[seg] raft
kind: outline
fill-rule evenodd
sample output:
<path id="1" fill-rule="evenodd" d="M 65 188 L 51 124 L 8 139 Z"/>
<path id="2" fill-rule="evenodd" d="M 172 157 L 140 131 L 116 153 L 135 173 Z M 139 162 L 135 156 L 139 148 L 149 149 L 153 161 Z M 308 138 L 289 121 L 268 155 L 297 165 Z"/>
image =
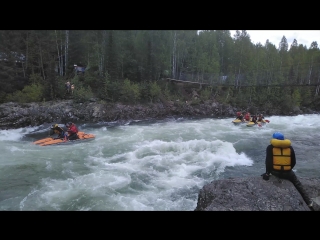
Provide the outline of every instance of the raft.
<path id="1" fill-rule="evenodd" d="M 262 122 L 260 121 L 255 124 L 254 122 L 249 122 L 245 125 L 248 127 L 258 126 L 261 127 L 261 126 L 266 124 L 266 122 L 264 119 Z"/>
<path id="2" fill-rule="evenodd" d="M 231 122 L 234 123 L 236 125 L 243 123 L 245 123 L 245 121 L 242 121 L 238 119 L 236 119 Z"/>
<path id="3" fill-rule="evenodd" d="M 250 122 L 245 125 L 248 127 L 252 127 L 256 125 L 258 125 L 253 122 Z"/>
<path id="4" fill-rule="evenodd" d="M 51 137 L 38 140 L 34 142 L 33 143 L 40 146 L 57 145 L 63 144 L 67 144 L 79 142 L 83 142 L 88 140 L 92 140 L 95 139 L 95 135 L 91 134 L 89 134 L 82 132 L 78 132 L 79 139 L 73 140 L 69 140 L 65 141 L 64 139 L 58 138 L 60 139 L 55 139 Z"/>

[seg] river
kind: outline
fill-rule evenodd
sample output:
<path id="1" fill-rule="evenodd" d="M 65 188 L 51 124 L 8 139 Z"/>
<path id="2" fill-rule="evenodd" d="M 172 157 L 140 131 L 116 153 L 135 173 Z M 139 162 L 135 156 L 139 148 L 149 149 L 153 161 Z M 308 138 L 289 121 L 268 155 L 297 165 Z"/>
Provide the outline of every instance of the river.
<path id="1" fill-rule="evenodd" d="M 319 141 L 320 137 L 320 119 L 318 114 L 292 116 L 275 116 L 265 117 L 271 122 L 263 126 L 248 127 L 244 124 L 236 126 L 231 122 L 234 118 L 178 119 L 170 118 L 163 120 L 133 121 L 120 125 L 116 123 L 78 124 L 79 130 L 97 135 L 94 140 L 67 145 L 47 146 L 35 146 L 32 142 L 48 136 L 48 124 L 39 126 L 5 130 L 0 130 L 0 210 L 11 211 L 193 211 L 196 207 L 199 190 L 206 184 L 214 180 L 239 177 L 260 176 L 264 171 L 265 150 L 274 132 L 279 131 L 292 141 L 297 159 L 295 170 L 298 177 L 319 177 L 320 161 Z"/>

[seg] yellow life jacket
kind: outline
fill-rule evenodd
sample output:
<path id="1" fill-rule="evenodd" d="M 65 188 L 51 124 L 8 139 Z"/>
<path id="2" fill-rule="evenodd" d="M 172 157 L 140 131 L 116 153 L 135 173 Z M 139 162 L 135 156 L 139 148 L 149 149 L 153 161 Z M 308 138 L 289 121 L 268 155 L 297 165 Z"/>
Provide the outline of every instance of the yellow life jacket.
<path id="1" fill-rule="evenodd" d="M 281 171 L 279 170 L 286 171 L 291 170 L 291 151 L 290 147 L 291 145 L 291 141 L 287 139 L 284 140 L 272 139 L 271 138 L 270 142 L 273 146 L 273 169 L 276 170 Z"/>
<path id="2" fill-rule="evenodd" d="M 64 132 L 64 131 L 61 127 L 57 126 L 58 127 L 54 127 L 54 133 L 59 134 L 62 132 Z"/>

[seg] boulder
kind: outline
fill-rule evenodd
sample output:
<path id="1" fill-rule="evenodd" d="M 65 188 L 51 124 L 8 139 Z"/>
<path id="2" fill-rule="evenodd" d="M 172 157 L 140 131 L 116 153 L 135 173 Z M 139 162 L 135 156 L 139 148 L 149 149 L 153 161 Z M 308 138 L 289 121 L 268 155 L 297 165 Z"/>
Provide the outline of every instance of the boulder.
<path id="1" fill-rule="evenodd" d="M 235 178 L 216 180 L 204 186 L 199 192 L 197 205 L 195 211 L 310 211 L 309 207 L 306 204 L 299 193 L 290 181 L 271 176 L 268 181 L 263 180 L 259 175 L 259 177 Z M 313 200 L 314 202 L 314 211 L 320 211 L 320 179 L 310 178 L 299 178 L 306 191 Z"/>

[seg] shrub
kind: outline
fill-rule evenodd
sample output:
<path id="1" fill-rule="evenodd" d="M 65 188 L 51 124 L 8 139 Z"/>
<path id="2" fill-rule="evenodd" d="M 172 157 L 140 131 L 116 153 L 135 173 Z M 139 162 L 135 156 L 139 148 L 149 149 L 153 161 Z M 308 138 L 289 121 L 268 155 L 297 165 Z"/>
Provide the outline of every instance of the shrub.
<path id="1" fill-rule="evenodd" d="M 121 99 L 125 101 L 133 101 L 135 104 L 137 100 L 140 99 L 140 89 L 139 85 L 135 83 L 131 83 L 129 79 L 125 79 L 121 90 L 121 95 L 122 93 Z"/>

